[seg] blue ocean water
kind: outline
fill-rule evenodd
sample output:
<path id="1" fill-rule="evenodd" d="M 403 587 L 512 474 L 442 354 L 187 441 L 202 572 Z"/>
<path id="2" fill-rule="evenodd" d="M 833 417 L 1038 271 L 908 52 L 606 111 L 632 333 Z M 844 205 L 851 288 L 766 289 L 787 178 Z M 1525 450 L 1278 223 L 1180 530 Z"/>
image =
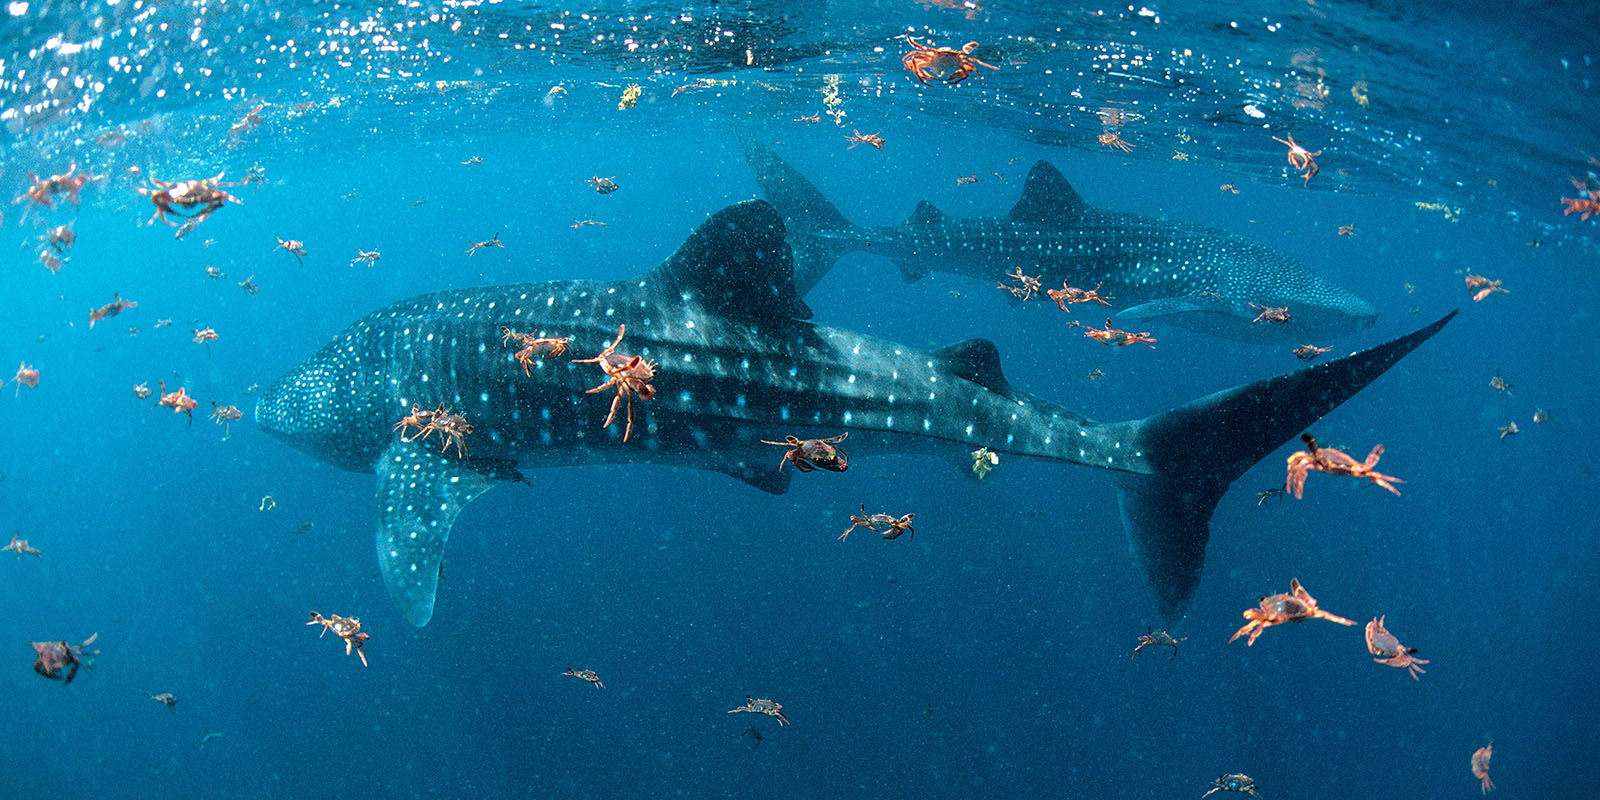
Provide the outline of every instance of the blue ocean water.
<path id="1" fill-rule="evenodd" d="M 3 209 L 15 256 L 0 274 L 4 521 L 43 555 L 2 554 L 0 796 L 297 797 L 1200 797 L 1221 773 L 1248 773 L 1266 797 L 1472 797 L 1471 753 L 1493 740 L 1496 796 L 1592 797 L 1600 787 L 1599 701 L 1588 667 L 1600 654 L 1585 612 L 1596 603 L 1596 221 L 1562 215 L 1560 199 L 1597 185 L 1595 9 L 1570 2 L 1422 9 L 1395 3 L 1226 3 L 1195 7 L 915 2 L 562 6 L 545 3 L 121 3 L 9 3 L 0 50 L 0 182 L 22 196 L 33 173 L 92 172 L 79 207 Z M 526 281 L 630 278 L 660 263 L 708 213 L 758 194 L 734 126 L 771 143 L 858 224 L 895 225 L 923 198 L 956 216 L 1004 215 L 1034 160 L 1052 161 L 1092 205 L 1216 226 L 1288 253 L 1379 307 L 1376 327 L 1327 344 L 1342 352 L 1394 338 L 1460 306 L 1447 329 L 1312 429 L 1358 455 L 1379 442 L 1404 495 L 1312 474 L 1303 500 L 1257 498 L 1282 482 L 1289 443 L 1238 480 L 1215 513 L 1204 578 L 1185 619 L 1163 621 L 1126 542 L 1110 481 L 1093 470 L 1008 457 L 980 484 L 951 460 L 853 451 L 849 472 L 805 474 L 775 497 L 716 473 L 644 464 L 539 469 L 467 506 L 449 542 L 434 621 L 413 629 L 393 609 L 374 560 L 375 480 L 291 450 L 253 425 L 254 397 L 361 315 L 419 292 Z M 907 284 L 883 257 L 853 254 L 805 298 L 817 321 L 930 350 L 971 336 L 995 340 L 1012 384 L 1100 420 L 1130 419 L 1302 366 L 1285 345 L 1247 345 L 1163 325 L 1156 348 L 1107 349 L 1083 338 L 1051 303 L 1012 304 L 990 283 L 941 273 Z M 1296 577 L 1334 614 L 1385 623 L 1430 663 L 1420 681 L 1371 660 L 1358 628 L 1315 622 L 1269 629 L 1253 647 L 1226 641 L 1259 597 L 1284 591 Z M 135 187 L 255 169 L 265 177 L 179 240 Z M 988 69 L 958 86 L 922 86 L 900 67 L 906 32 L 948 46 L 976 40 Z M 30 643 L 96 634 L 94 663 L 66 687 L 32 673 Z M 917 515 L 915 539 L 836 538 L 860 504 Z M 304 623 L 310 611 L 360 617 L 370 667 Z M 1289 133 L 1322 153 L 1320 175 L 1303 183 L 1271 136 Z M 131 391 L 161 381 L 198 399 L 193 422 Z M 54 274 L 38 258 L 46 229 L 70 223 L 78 239 Z M 1148 625 L 1184 638 L 1179 651 L 1130 654 Z M 790 722 L 728 712 L 749 696 L 778 700 Z M 1501 279 L 1509 292 L 1472 302 L 1464 275 Z M 88 311 L 118 296 L 140 305 L 88 328 Z M 215 402 L 244 410 L 229 432 L 205 418 Z M 11 360 L 38 368 L 38 386 L 13 388 Z M 847 149 L 850 132 L 882 134 L 885 147 Z M 1103 148 L 1095 137 L 1114 129 L 1133 150 Z M 609 175 L 622 187 L 602 196 L 585 180 Z M 593 668 L 604 690 L 560 674 Z M 637 106 L 617 108 L 627 85 L 641 86 Z M 304 241 L 303 265 L 277 239 Z M 465 252 L 495 234 L 506 246 Z"/>

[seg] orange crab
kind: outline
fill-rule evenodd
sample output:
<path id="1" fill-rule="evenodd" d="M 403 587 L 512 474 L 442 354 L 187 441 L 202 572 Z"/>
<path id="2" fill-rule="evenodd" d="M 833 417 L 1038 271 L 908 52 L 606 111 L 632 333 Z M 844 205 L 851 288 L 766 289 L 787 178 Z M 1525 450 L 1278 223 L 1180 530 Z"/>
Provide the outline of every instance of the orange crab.
<path id="1" fill-rule="evenodd" d="M 1397 495 L 1401 493 L 1391 484 L 1404 481 L 1396 477 L 1378 473 L 1373 469 L 1384 451 L 1384 446 L 1380 444 L 1374 447 L 1364 462 L 1359 462 L 1344 452 L 1331 448 L 1318 448 L 1315 438 L 1306 432 L 1301 438 L 1309 450 L 1292 453 L 1287 460 L 1288 471 L 1285 488 L 1294 494 L 1297 499 L 1302 498 L 1303 487 L 1309 471 L 1321 471 L 1326 473 L 1367 479 Z"/>
<path id="2" fill-rule="evenodd" d="M 89 328 L 92 330 L 96 322 L 111 317 L 115 316 L 125 310 L 138 307 L 138 303 L 134 301 L 124 301 L 119 294 L 114 294 L 114 300 L 98 308 L 89 310 Z"/>
<path id="3" fill-rule="evenodd" d="M 596 363 L 608 378 L 606 382 L 585 392 L 594 393 L 615 387 L 617 393 L 612 401 L 608 415 L 602 427 L 609 428 L 615 416 L 619 403 L 625 396 L 628 400 L 626 425 L 622 442 L 628 442 L 633 424 L 633 398 L 636 393 L 644 401 L 652 400 L 655 395 L 655 389 L 651 383 L 655 376 L 656 362 L 637 356 L 620 355 L 614 352 L 625 336 L 625 325 L 619 324 L 618 336 L 597 356 L 586 359 L 574 359 L 572 363 Z"/>
<path id="4" fill-rule="evenodd" d="M 31 388 L 37 388 L 40 378 L 40 374 L 38 370 L 32 366 L 28 365 L 24 362 L 20 362 L 17 370 L 14 376 L 15 390 L 15 394 L 20 395 L 20 388 L 24 386 Z"/>
<path id="5" fill-rule="evenodd" d="M 1265 307 L 1251 302 L 1250 306 L 1261 311 L 1251 322 L 1265 322 L 1277 324 L 1289 323 L 1292 318 L 1287 307 Z"/>
<path id="6" fill-rule="evenodd" d="M 40 551 L 29 544 L 28 540 L 20 539 L 18 535 L 14 534 L 11 538 L 10 542 L 3 547 L 0 547 L 0 551 L 10 551 L 15 553 L 19 561 L 25 553 L 39 557 L 42 555 Z"/>
<path id="7" fill-rule="evenodd" d="M 1133 146 L 1122 139 L 1119 132 L 1106 127 L 1096 139 L 1100 144 L 1109 148 L 1115 148 L 1125 152 L 1131 152 Z"/>
<path id="8" fill-rule="evenodd" d="M 1481 780 L 1481 793 L 1486 794 L 1494 789 L 1495 787 L 1489 776 L 1489 769 L 1492 756 L 1493 742 L 1491 741 L 1488 745 L 1475 751 L 1471 758 L 1471 769 L 1473 776 Z"/>
<path id="9" fill-rule="evenodd" d="M 905 38 L 913 50 L 903 55 L 903 64 L 918 80 L 926 85 L 936 81 L 951 85 L 958 84 L 974 74 L 979 66 L 999 70 L 994 66 L 969 55 L 980 46 L 978 42 L 968 42 L 960 50 L 934 47 L 918 43 L 908 34 Z"/>
<path id="10" fill-rule="evenodd" d="M 1318 609 L 1317 602 L 1301 585 L 1297 579 L 1291 579 L 1291 592 L 1260 598 L 1260 608 L 1247 609 L 1242 614 L 1248 622 L 1230 637 L 1229 643 L 1248 633 L 1247 646 L 1252 646 L 1254 642 L 1265 629 L 1275 625 L 1312 619 L 1323 619 L 1347 626 L 1356 625 L 1354 621 Z"/>
<path id="11" fill-rule="evenodd" d="M 37 653 L 37 659 L 33 667 L 39 675 L 54 680 L 62 680 L 64 685 L 71 683 L 78 672 L 82 658 L 99 654 L 98 650 L 87 652 L 83 650 L 96 641 L 98 635 L 96 632 L 79 645 L 71 645 L 65 641 L 37 642 L 30 643 Z M 63 669 L 68 670 L 64 678 L 61 673 Z"/>
<path id="12" fill-rule="evenodd" d="M 1419 675 L 1427 672 L 1418 665 L 1430 663 L 1428 660 L 1413 657 L 1418 648 L 1406 648 L 1384 626 L 1384 616 L 1379 616 L 1365 625 L 1365 638 L 1368 650 L 1373 655 L 1378 657 L 1373 660 L 1377 663 L 1406 669 L 1415 680 L 1420 680 Z"/>
<path id="13" fill-rule="evenodd" d="M 765 714 L 774 717 L 781 726 L 789 724 L 789 720 L 782 714 L 782 705 L 769 699 L 757 699 L 747 694 L 747 700 L 746 704 L 728 711 L 727 713 L 737 713 L 741 712 Z"/>
<path id="14" fill-rule="evenodd" d="M 846 140 L 852 143 L 848 149 L 853 149 L 861 144 L 868 144 L 881 151 L 886 141 L 879 134 L 860 134 L 859 130 L 853 129 L 853 134 L 846 137 Z"/>
<path id="15" fill-rule="evenodd" d="M 197 401 L 188 396 L 184 387 L 180 387 L 176 392 L 170 393 L 165 392 L 164 381 L 158 381 L 159 395 L 158 406 L 171 407 L 174 413 L 183 413 L 189 416 L 192 425 L 192 411 L 197 405 Z"/>
<path id="16" fill-rule="evenodd" d="M 219 336 L 213 328 L 209 327 L 203 329 L 194 329 L 192 339 L 194 343 L 207 343 L 218 340 Z"/>
<path id="17" fill-rule="evenodd" d="M 1472 299 L 1476 302 L 1480 302 L 1494 293 L 1510 293 L 1502 287 L 1503 280 L 1492 280 L 1477 274 L 1468 274 L 1465 278 L 1466 287 L 1473 292 Z"/>
<path id="18" fill-rule="evenodd" d="M 1141 342 L 1154 349 L 1154 344 L 1157 340 L 1149 335 L 1149 332 L 1132 332 L 1111 328 L 1111 319 L 1107 318 L 1104 330 L 1097 329 L 1074 322 L 1070 324 L 1085 328 L 1085 336 L 1112 347 L 1119 347 Z"/>
<path id="19" fill-rule="evenodd" d="M 453 441 L 460 458 L 467 457 L 468 451 L 464 443 L 464 437 L 474 432 L 474 427 L 461 415 L 453 413 L 441 403 L 435 410 L 424 410 L 413 404 L 411 413 L 396 424 L 392 430 L 400 431 L 405 441 L 425 440 L 435 431 L 439 432 L 443 443 L 441 452 L 447 451 Z M 412 426 L 418 427 L 419 431 L 406 439 L 405 430 Z"/>
<path id="20" fill-rule="evenodd" d="M 1054 289 L 1046 291 L 1047 296 L 1056 303 L 1061 310 L 1068 311 L 1067 305 L 1093 301 L 1105 306 L 1110 306 L 1109 301 L 1115 298 L 1100 295 L 1099 290 L 1103 283 L 1097 285 L 1095 289 L 1089 290 L 1078 289 L 1070 286 L 1064 281 L 1062 289 L 1058 290 Z"/>
<path id="21" fill-rule="evenodd" d="M 846 432 L 835 437 L 803 440 L 789 434 L 784 442 L 761 440 L 764 444 L 790 447 L 780 460 L 779 471 L 787 463 L 793 463 L 798 471 L 809 472 L 819 469 L 836 472 L 845 472 L 848 468 L 848 455 L 843 448 L 834 446 L 847 438 L 850 433 Z"/>
<path id="22" fill-rule="evenodd" d="M 220 172 L 211 179 L 164 182 L 151 177 L 150 181 L 156 188 L 137 187 L 137 191 L 149 197 L 157 210 L 149 222 L 153 224 L 157 218 L 171 227 L 176 224 L 166 218 L 169 213 L 182 217 L 190 216 L 186 228 L 199 223 L 229 202 L 242 205 L 242 201 L 221 189 L 222 187 L 239 186 L 241 182 L 220 183 L 224 173 Z M 197 207 L 201 209 L 191 215 L 185 213 Z"/>
<path id="23" fill-rule="evenodd" d="M 507 327 L 501 327 L 502 341 L 505 345 L 520 344 L 520 349 L 514 354 L 514 358 L 523 368 L 526 376 L 531 376 L 530 369 L 535 359 L 542 360 L 549 357 L 556 357 L 565 353 L 572 337 L 538 337 L 531 333 L 518 333 Z"/>
<path id="24" fill-rule="evenodd" d="M 1326 347 L 1320 347 L 1308 344 L 1303 344 L 1293 349 L 1293 354 L 1302 361 L 1311 361 L 1328 352 L 1333 348 Z"/>
<path id="25" fill-rule="evenodd" d="M 1313 158 L 1322 155 L 1322 150 L 1312 152 L 1294 141 L 1292 134 L 1286 134 L 1287 139 L 1272 137 L 1275 141 L 1288 146 L 1287 161 L 1294 169 L 1306 171 L 1302 175 L 1306 185 L 1321 170 Z"/>
<path id="26" fill-rule="evenodd" d="M 491 247 L 504 248 L 504 244 L 499 237 L 499 231 L 490 239 L 476 242 L 471 245 L 466 252 L 469 256 L 475 253 L 479 249 Z"/>
<path id="27" fill-rule="evenodd" d="M 1019 285 L 1013 286 L 1002 283 L 997 285 L 997 288 L 1006 290 L 1021 301 L 1027 301 L 1041 290 L 1040 280 L 1044 276 L 1025 276 L 1020 265 L 1013 273 L 1006 273 L 1006 277 L 1015 279 Z"/>
<path id="28" fill-rule="evenodd" d="M 574 670 L 570 669 L 562 673 L 565 676 L 575 677 L 586 681 L 592 684 L 597 688 L 605 688 L 603 684 L 595 671 L 586 669 L 582 670 Z"/>
<path id="29" fill-rule="evenodd" d="M 66 173 L 51 176 L 41 180 L 33 171 L 28 173 L 28 181 L 32 184 L 15 202 L 30 201 L 29 211 L 34 206 L 42 206 L 48 209 L 54 209 L 54 202 L 58 195 L 65 194 L 75 207 L 80 204 L 79 193 L 88 182 L 100 180 L 105 176 L 96 176 L 89 173 L 76 174 L 76 165 L 74 160 Z"/>
<path id="30" fill-rule="evenodd" d="M 343 617 L 337 614 L 333 614 L 326 618 L 316 612 L 310 612 L 311 619 L 306 625 L 322 625 L 324 629 L 319 638 L 331 630 L 346 643 L 346 655 L 351 654 L 352 650 L 360 657 L 364 667 L 369 665 L 361 648 L 371 635 L 361 631 L 361 621 L 353 617 Z"/>
<path id="31" fill-rule="evenodd" d="M 1563 212 L 1563 216 L 1575 213 L 1580 213 L 1580 221 L 1587 221 L 1591 216 L 1600 215 L 1600 190 L 1589 188 L 1587 184 L 1572 178 L 1572 184 L 1585 196 L 1577 198 L 1560 198 L 1561 202 L 1566 206 Z"/>

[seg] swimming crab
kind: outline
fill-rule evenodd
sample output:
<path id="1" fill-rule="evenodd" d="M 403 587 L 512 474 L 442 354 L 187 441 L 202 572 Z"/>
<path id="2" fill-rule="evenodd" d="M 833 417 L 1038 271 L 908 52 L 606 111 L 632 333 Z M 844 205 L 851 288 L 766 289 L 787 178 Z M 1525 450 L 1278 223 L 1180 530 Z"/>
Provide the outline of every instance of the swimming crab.
<path id="1" fill-rule="evenodd" d="M 727 713 L 737 713 L 741 712 L 765 714 L 776 718 L 781 727 L 790 723 L 782 712 L 782 705 L 769 699 L 757 699 L 747 694 L 747 700 L 746 704 L 728 711 Z"/>
<path id="2" fill-rule="evenodd" d="M 618 391 L 612 401 L 608 415 L 602 427 L 609 428 L 615 416 L 619 403 L 625 396 L 628 400 L 626 425 L 622 442 L 628 442 L 633 424 L 633 398 L 636 393 L 644 401 L 652 400 L 656 392 L 651 382 L 655 376 L 656 362 L 644 359 L 640 356 L 619 355 L 614 352 L 625 336 L 625 325 L 619 325 L 618 336 L 595 357 L 586 359 L 574 359 L 573 363 L 596 363 L 609 379 L 604 383 L 585 392 L 595 393 L 613 387 Z"/>
<path id="3" fill-rule="evenodd" d="M 229 202 L 242 205 L 242 201 L 221 189 L 242 184 L 238 182 L 221 183 L 224 172 L 220 172 L 210 179 L 173 182 L 164 182 L 151 177 L 150 181 L 156 188 L 137 187 L 137 191 L 149 197 L 157 210 L 149 222 L 153 224 L 157 218 L 169 226 L 176 224 L 166 218 L 166 214 L 171 213 L 181 217 L 191 216 L 189 222 L 197 224 Z M 184 213 L 200 206 L 200 211 L 191 214 Z"/>
<path id="4" fill-rule="evenodd" d="M 361 621 L 353 617 L 343 617 L 335 613 L 326 618 L 316 612 L 310 612 L 311 619 L 306 625 L 322 625 L 324 629 L 319 638 L 331 630 L 346 643 L 346 655 L 351 654 L 352 650 L 360 657 L 364 667 L 369 665 L 361 648 L 371 635 L 361 631 Z"/>
<path id="5" fill-rule="evenodd" d="M 1275 625 L 1314 619 L 1323 619 L 1347 626 L 1356 625 L 1354 621 L 1320 610 L 1316 601 L 1302 586 L 1297 579 L 1291 579 L 1291 592 L 1261 598 L 1259 602 L 1260 608 L 1244 610 L 1243 616 L 1248 622 L 1228 639 L 1229 643 L 1248 633 L 1247 646 L 1252 646 L 1254 642 L 1265 629 Z"/>
<path id="6" fill-rule="evenodd" d="M 76 676 L 82 659 L 99 653 L 98 649 L 87 653 L 83 650 L 97 640 L 97 632 L 78 645 L 71 645 L 65 641 L 39 642 L 30 643 L 37 653 L 37 659 L 34 668 L 39 675 L 54 680 L 63 680 L 63 684 L 70 684 Z M 64 668 L 67 672 L 64 678 L 61 673 Z"/>
<path id="7" fill-rule="evenodd" d="M 1242 773 L 1234 773 L 1221 775 L 1215 782 L 1215 786 L 1205 793 L 1202 798 L 1218 791 L 1228 791 L 1246 793 L 1259 800 L 1261 796 L 1256 788 L 1254 779 Z"/>
<path id="8" fill-rule="evenodd" d="M 1000 69 L 969 55 L 979 46 L 979 42 L 968 42 L 960 50 L 934 47 L 918 43 L 908 34 L 906 40 L 913 50 L 903 55 L 903 64 L 917 79 L 926 85 L 931 85 L 932 80 L 951 85 L 958 84 L 974 74 L 979 66 L 996 70 Z"/>
<path id="9" fill-rule="evenodd" d="M 1416 665 L 1429 663 L 1430 661 L 1413 657 L 1418 648 L 1406 648 L 1384 626 L 1384 616 L 1379 616 L 1365 625 L 1365 638 L 1368 649 L 1371 654 L 1378 657 L 1373 660 L 1378 663 L 1406 669 L 1413 678 L 1420 681 L 1419 673 L 1424 675 L 1427 671 Z"/>
<path id="10" fill-rule="evenodd" d="M 1392 485 L 1404 480 L 1377 472 L 1373 469 L 1384 451 L 1384 446 L 1380 444 L 1374 447 L 1364 462 L 1358 462 L 1352 457 L 1338 449 L 1330 448 L 1319 448 L 1314 437 L 1306 433 L 1301 436 L 1308 449 L 1291 454 L 1287 461 L 1286 490 L 1291 491 L 1297 499 L 1302 498 L 1303 486 L 1310 470 L 1367 479 L 1397 495 L 1401 493 Z"/>
<path id="11" fill-rule="evenodd" d="M 802 440 L 792 435 L 786 436 L 786 441 L 781 442 L 766 440 L 760 440 L 765 444 L 790 447 L 780 459 L 779 471 L 787 463 L 793 463 L 798 471 L 809 472 L 819 469 L 836 472 L 845 472 L 848 468 L 848 455 L 843 448 L 833 446 L 848 438 L 847 432 L 835 437 L 819 439 Z"/>

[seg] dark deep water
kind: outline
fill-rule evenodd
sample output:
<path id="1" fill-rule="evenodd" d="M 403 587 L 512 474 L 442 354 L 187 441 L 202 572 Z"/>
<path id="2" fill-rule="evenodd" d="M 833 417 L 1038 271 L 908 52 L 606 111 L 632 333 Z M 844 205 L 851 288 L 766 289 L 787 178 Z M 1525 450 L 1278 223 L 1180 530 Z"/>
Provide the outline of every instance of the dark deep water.
<path id="1" fill-rule="evenodd" d="M 1265 797 L 1472 797 L 1471 752 L 1493 740 L 1495 797 L 1593 797 L 1600 788 L 1600 697 L 1593 684 L 1596 553 L 1596 222 L 1559 213 L 1575 179 L 1600 187 L 1593 6 L 1528 2 L 1435 12 L 1387 3 L 1268 3 L 1098 8 L 1051 4 L 812 3 L 612 6 L 567 14 L 548 4 L 12 3 L 0 28 L 0 123 L 8 127 L 0 179 L 15 194 L 70 165 L 109 177 L 83 188 L 81 208 L 3 208 L 14 254 L 1 274 L 0 510 L 43 557 L 0 555 L 1 796 L 298 797 L 1199 797 L 1221 772 L 1249 773 Z M 776 498 L 712 472 L 629 465 L 539 470 L 472 503 L 455 524 L 432 624 L 414 630 L 392 608 L 373 559 L 374 477 L 318 463 L 253 426 L 253 395 L 371 309 L 423 291 L 511 282 L 633 276 L 663 260 L 708 213 L 757 193 L 731 125 L 753 129 L 860 224 L 896 224 L 923 198 L 954 215 L 1004 215 L 1035 159 L 1054 162 L 1091 204 L 1213 225 L 1284 251 L 1378 306 L 1376 327 L 1327 344 L 1338 354 L 1395 337 L 1460 306 L 1460 319 L 1312 429 L 1326 445 L 1387 446 L 1380 469 L 1404 478 L 1400 498 L 1346 478 L 1312 474 L 1303 500 L 1256 499 L 1281 481 L 1288 444 L 1237 481 L 1214 515 L 1205 575 L 1187 618 L 1170 625 L 1182 649 L 1129 656 L 1146 626 L 1164 626 L 1124 538 L 1110 482 L 1093 470 L 1007 457 L 982 484 L 941 459 L 854 452 L 849 472 L 807 474 Z M 993 284 L 940 273 L 908 285 L 882 257 L 849 255 L 805 298 L 819 321 L 928 349 L 978 335 L 997 342 L 1011 383 L 1100 420 L 1139 418 L 1217 390 L 1300 367 L 1287 345 L 1250 345 L 1153 325 L 1157 348 L 1108 349 L 1083 338 L 1049 302 L 1012 306 Z M 1363 623 L 1376 616 L 1429 663 L 1421 681 L 1371 661 L 1358 628 L 1311 621 L 1227 645 L 1244 609 L 1298 577 L 1328 610 Z M 143 179 L 240 178 L 255 164 L 266 176 L 181 240 L 150 217 Z M 908 31 L 946 46 L 977 39 L 988 69 L 958 87 L 921 86 L 897 63 Z M 66 688 L 32 673 L 30 641 L 87 638 L 104 652 Z M 860 504 L 917 513 L 916 539 L 835 538 Z M 303 624 L 309 610 L 361 618 L 370 668 Z M 199 400 L 193 425 L 130 389 L 161 380 Z M 68 223 L 78 238 L 58 274 L 41 266 L 39 236 Z M 1309 187 L 1284 164 L 1283 133 L 1324 151 Z M 780 701 L 792 725 L 728 711 L 750 694 Z M 1502 280 L 1509 291 L 1474 304 L 1462 283 L 1469 272 Z M 87 329 L 87 312 L 116 294 L 140 305 Z M 1107 108 L 1118 110 L 1128 153 L 1099 146 Z M 214 402 L 244 409 L 229 435 L 206 419 Z M 845 118 L 806 125 L 834 84 Z M 37 366 L 40 385 L 13 391 L 11 361 Z M 850 131 L 881 133 L 886 147 L 845 149 Z M 600 196 L 584 181 L 614 175 L 622 189 Z M 630 83 L 644 89 L 636 108 L 616 108 Z M 560 674 L 594 668 L 605 690 Z M 305 242 L 303 267 L 275 237 Z M 505 248 L 464 251 L 498 232 Z M 259 104 L 261 124 L 229 134 Z M 176 695 L 172 712 L 144 695 Z"/>

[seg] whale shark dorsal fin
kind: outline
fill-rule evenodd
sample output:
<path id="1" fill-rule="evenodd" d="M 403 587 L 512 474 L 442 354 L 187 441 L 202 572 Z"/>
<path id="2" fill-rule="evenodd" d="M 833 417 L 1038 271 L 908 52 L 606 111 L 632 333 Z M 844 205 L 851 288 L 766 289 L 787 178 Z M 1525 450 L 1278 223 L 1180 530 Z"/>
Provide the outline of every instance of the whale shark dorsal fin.
<path id="1" fill-rule="evenodd" d="M 1021 197 L 1010 212 L 1010 218 L 1015 222 L 1049 226 L 1057 226 L 1078 221 L 1093 210 L 1088 205 L 1055 167 L 1042 159 L 1034 165 L 1027 176 Z"/>
<path id="2" fill-rule="evenodd" d="M 427 624 L 432 616 L 444 548 L 455 519 L 464 506 L 508 477 L 480 473 L 452 454 L 444 454 L 422 443 L 397 439 L 381 454 L 375 466 L 380 515 L 376 544 L 380 570 L 391 598 L 404 618 L 417 628 Z"/>
<path id="3" fill-rule="evenodd" d="M 1010 397 L 1014 395 L 1014 391 L 1002 373 L 998 349 L 992 341 L 980 338 L 973 338 L 933 351 L 933 355 L 947 369 L 958 376 L 1005 396 Z"/>
<path id="4" fill-rule="evenodd" d="M 748 321 L 810 319 L 812 312 L 799 297 L 794 284 L 794 262 L 790 247 L 785 241 L 785 228 L 780 214 L 765 200 L 748 200 L 727 207 L 713 214 L 685 239 L 676 252 L 651 273 L 650 280 L 664 290 L 678 292 L 709 310 L 728 318 Z"/>
<path id="5" fill-rule="evenodd" d="M 927 200 L 920 200 L 912 213 L 903 223 L 906 227 L 922 227 L 942 225 L 946 219 L 946 214 Z"/>

